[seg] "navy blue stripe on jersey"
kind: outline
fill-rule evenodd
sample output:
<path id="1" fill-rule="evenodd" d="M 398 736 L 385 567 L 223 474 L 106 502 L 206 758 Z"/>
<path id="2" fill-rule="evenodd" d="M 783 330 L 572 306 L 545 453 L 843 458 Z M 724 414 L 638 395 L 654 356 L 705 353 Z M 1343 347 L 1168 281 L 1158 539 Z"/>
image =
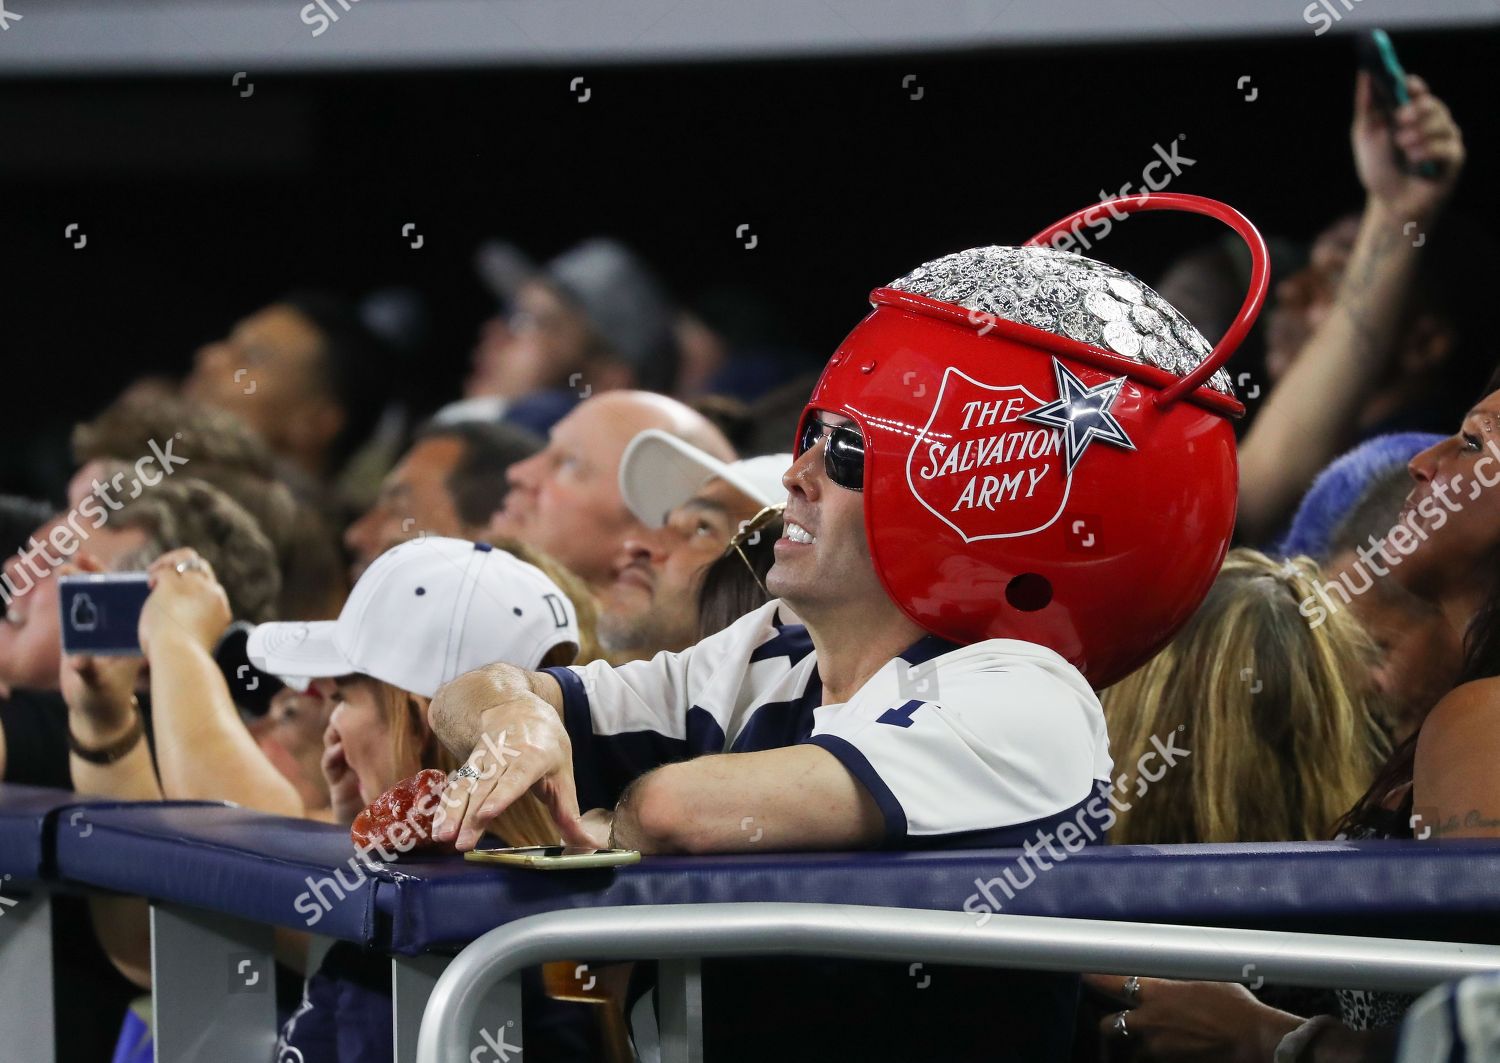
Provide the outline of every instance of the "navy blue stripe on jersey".
<path id="1" fill-rule="evenodd" d="M 1057 828 L 1066 822 L 1075 823 L 1085 844 L 1103 843 L 1107 836 L 1106 825 L 1113 822 L 1107 799 L 1109 782 L 1096 779 L 1093 792 L 1072 806 L 1057 813 L 1018 824 L 972 831 L 930 835 L 909 835 L 905 810 L 868 760 L 855 746 L 840 737 L 824 734 L 805 740 L 831 753 L 864 786 L 876 803 L 885 821 L 883 846 L 907 849 L 973 849 L 1021 847 L 1028 842 L 1036 842 L 1039 849 L 1045 849 L 1056 836 Z"/>
<path id="2" fill-rule="evenodd" d="M 908 835 L 902 839 L 902 848 L 914 850 L 933 849 L 968 849 L 1019 848 L 1031 841 L 1045 859 L 1049 851 L 1048 838 L 1056 842 L 1057 828 L 1068 822 L 1076 825 L 1083 844 L 1104 844 L 1107 839 L 1106 825 L 1112 823 L 1107 797 L 1110 783 L 1096 779 L 1093 793 L 1071 806 L 1055 814 L 1038 818 L 1028 822 L 996 828 L 936 835 Z M 1066 846 L 1057 845 L 1049 850 L 1054 854 L 1065 852 Z"/>
<path id="3" fill-rule="evenodd" d="M 542 670 L 560 682 L 564 704 L 563 718 L 573 749 L 573 763 L 580 808 L 614 807 L 626 786 L 639 776 L 665 764 L 709 753 L 723 753 L 725 746 L 725 732 L 709 712 L 696 706 L 688 710 L 685 721 L 685 740 L 647 730 L 601 735 L 594 734 L 589 701 L 582 679 L 568 667 L 555 667 Z"/>
<path id="4" fill-rule="evenodd" d="M 928 634 L 899 655 L 901 659 L 912 665 L 922 664 L 934 658 L 961 648 L 959 644 L 945 640 L 935 635 Z"/>
<path id="5" fill-rule="evenodd" d="M 599 807 L 613 808 L 615 802 L 607 800 L 608 796 L 592 741 L 585 737 L 593 732 L 588 698 L 581 678 L 567 667 L 550 667 L 541 670 L 559 682 L 563 699 L 563 721 L 571 741 L 574 774 L 579 808 L 583 811 Z"/>
<path id="6" fill-rule="evenodd" d="M 734 740 L 730 753 L 752 752 L 787 747 L 805 741 L 813 730 L 816 710 L 821 704 L 823 684 L 815 671 L 801 697 L 789 701 L 765 703 L 757 709 Z"/>
<path id="7" fill-rule="evenodd" d="M 907 837 L 907 819 L 904 809 L 862 752 L 846 740 L 835 735 L 818 735 L 805 740 L 809 744 L 815 745 L 831 753 L 865 787 L 881 811 L 885 825 L 884 846 L 899 846 Z"/>
<path id="8" fill-rule="evenodd" d="M 788 667 L 794 667 L 814 650 L 810 635 L 804 625 L 781 624 L 774 624 L 775 635 L 753 651 L 749 659 L 751 663 L 783 656 L 788 659 Z"/>

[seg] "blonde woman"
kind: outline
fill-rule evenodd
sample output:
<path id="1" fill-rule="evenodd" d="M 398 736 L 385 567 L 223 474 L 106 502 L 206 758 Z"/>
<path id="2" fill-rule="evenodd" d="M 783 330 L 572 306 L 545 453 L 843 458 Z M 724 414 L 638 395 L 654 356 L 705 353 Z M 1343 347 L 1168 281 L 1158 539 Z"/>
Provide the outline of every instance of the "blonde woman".
<path id="1" fill-rule="evenodd" d="M 1121 812 L 1109 838 L 1115 844 L 1320 840 L 1367 789 L 1388 748 L 1384 732 L 1372 708 L 1374 648 L 1348 610 L 1332 611 L 1315 627 L 1299 606 L 1317 591 L 1319 568 L 1307 557 L 1279 563 L 1251 549 L 1235 549 L 1229 554 L 1203 605 L 1172 642 L 1145 666 L 1105 691 L 1102 697 L 1115 763 L 1130 767 L 1176 731 L 1177 745 L 1192 751 L 1156 781 L 1138 780 L 1120 799 Z"/>

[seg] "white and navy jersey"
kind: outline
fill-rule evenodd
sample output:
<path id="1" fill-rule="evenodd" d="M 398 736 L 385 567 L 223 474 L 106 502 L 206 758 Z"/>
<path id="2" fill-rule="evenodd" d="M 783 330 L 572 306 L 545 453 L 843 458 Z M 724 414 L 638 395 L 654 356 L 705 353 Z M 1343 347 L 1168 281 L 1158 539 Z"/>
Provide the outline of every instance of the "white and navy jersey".
<path id="1" fill-rule="evenodd" d="M 656 766 L 704 754 L 759 751 L 811 742 L 832 754 L 866 787 L 884 815 L 886 848 L 1019 846 L 1055 820 L 1074 816 L 1107 785 L 1112 768 L 1102 708 L 1083 676 L 1057 653 L 1032 643 L 996 639 L 962 647 L 928 635 L 879 670 L 845 703 L 824 705 L 812 642 L 804 625 L 786 622 L 773 601 L 689 649 L 615 667 L 604 662 L 546 670 L 561 683 L 581 808 L 612 807 L 628 782 Z"/>

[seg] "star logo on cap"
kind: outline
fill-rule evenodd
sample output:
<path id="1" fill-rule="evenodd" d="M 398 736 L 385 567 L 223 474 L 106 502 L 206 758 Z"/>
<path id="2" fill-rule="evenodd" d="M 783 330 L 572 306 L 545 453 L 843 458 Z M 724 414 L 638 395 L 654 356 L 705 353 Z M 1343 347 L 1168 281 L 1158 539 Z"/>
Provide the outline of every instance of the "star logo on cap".
<path id="1" fill-rule="evenodd" d="M 1110 410 L 1120 393 L 1126 379 L 1123 375 L 1087 388 L 1060 360 L 1053 358 L 1059 398 L 1022 415 L 1020 419 L 1062 430 L 1067 471 L 1070 475 L 1090 443 L 1096 439 L 1135 451 L 1134 445 Z"/>

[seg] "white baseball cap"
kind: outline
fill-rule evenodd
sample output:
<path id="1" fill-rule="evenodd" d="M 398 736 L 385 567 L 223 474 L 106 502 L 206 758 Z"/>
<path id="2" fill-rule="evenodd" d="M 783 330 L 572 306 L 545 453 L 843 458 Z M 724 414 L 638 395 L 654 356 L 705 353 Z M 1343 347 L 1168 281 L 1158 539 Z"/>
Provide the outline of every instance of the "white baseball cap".
<path id="1" fill-rule="evenodd" d="M 426 535 L 391 548 L 377 558 L 357 581 L 336 621 L 260 623 L 249 636 L 247 654 L 256 668 L 282 678 L 290 687 L 305 688 L 311 679 L 363 674 L 427 698 L 461 673 L 499 661 L 535 670 L 549 651 L 560 644 L 580 645 L 576 616 L 572 601 L 540 569 L 486 543 Z"/>
<path id="2" fill-rule="evenodd" d="M 632 513 L 649 527 L 661 527 L 665 522 L 667 514 L 693 497 L 708 479 L 721 478 L 759 503 L 762 507 L 785 502 L 788 495 L 781 478 L 795 460 L 790 453 L 758 457 L 727 463 L 662 430 L 647 429 L 635 436 L 622 455 L 620 470 L 620 488 L 623 500 Z"/>

